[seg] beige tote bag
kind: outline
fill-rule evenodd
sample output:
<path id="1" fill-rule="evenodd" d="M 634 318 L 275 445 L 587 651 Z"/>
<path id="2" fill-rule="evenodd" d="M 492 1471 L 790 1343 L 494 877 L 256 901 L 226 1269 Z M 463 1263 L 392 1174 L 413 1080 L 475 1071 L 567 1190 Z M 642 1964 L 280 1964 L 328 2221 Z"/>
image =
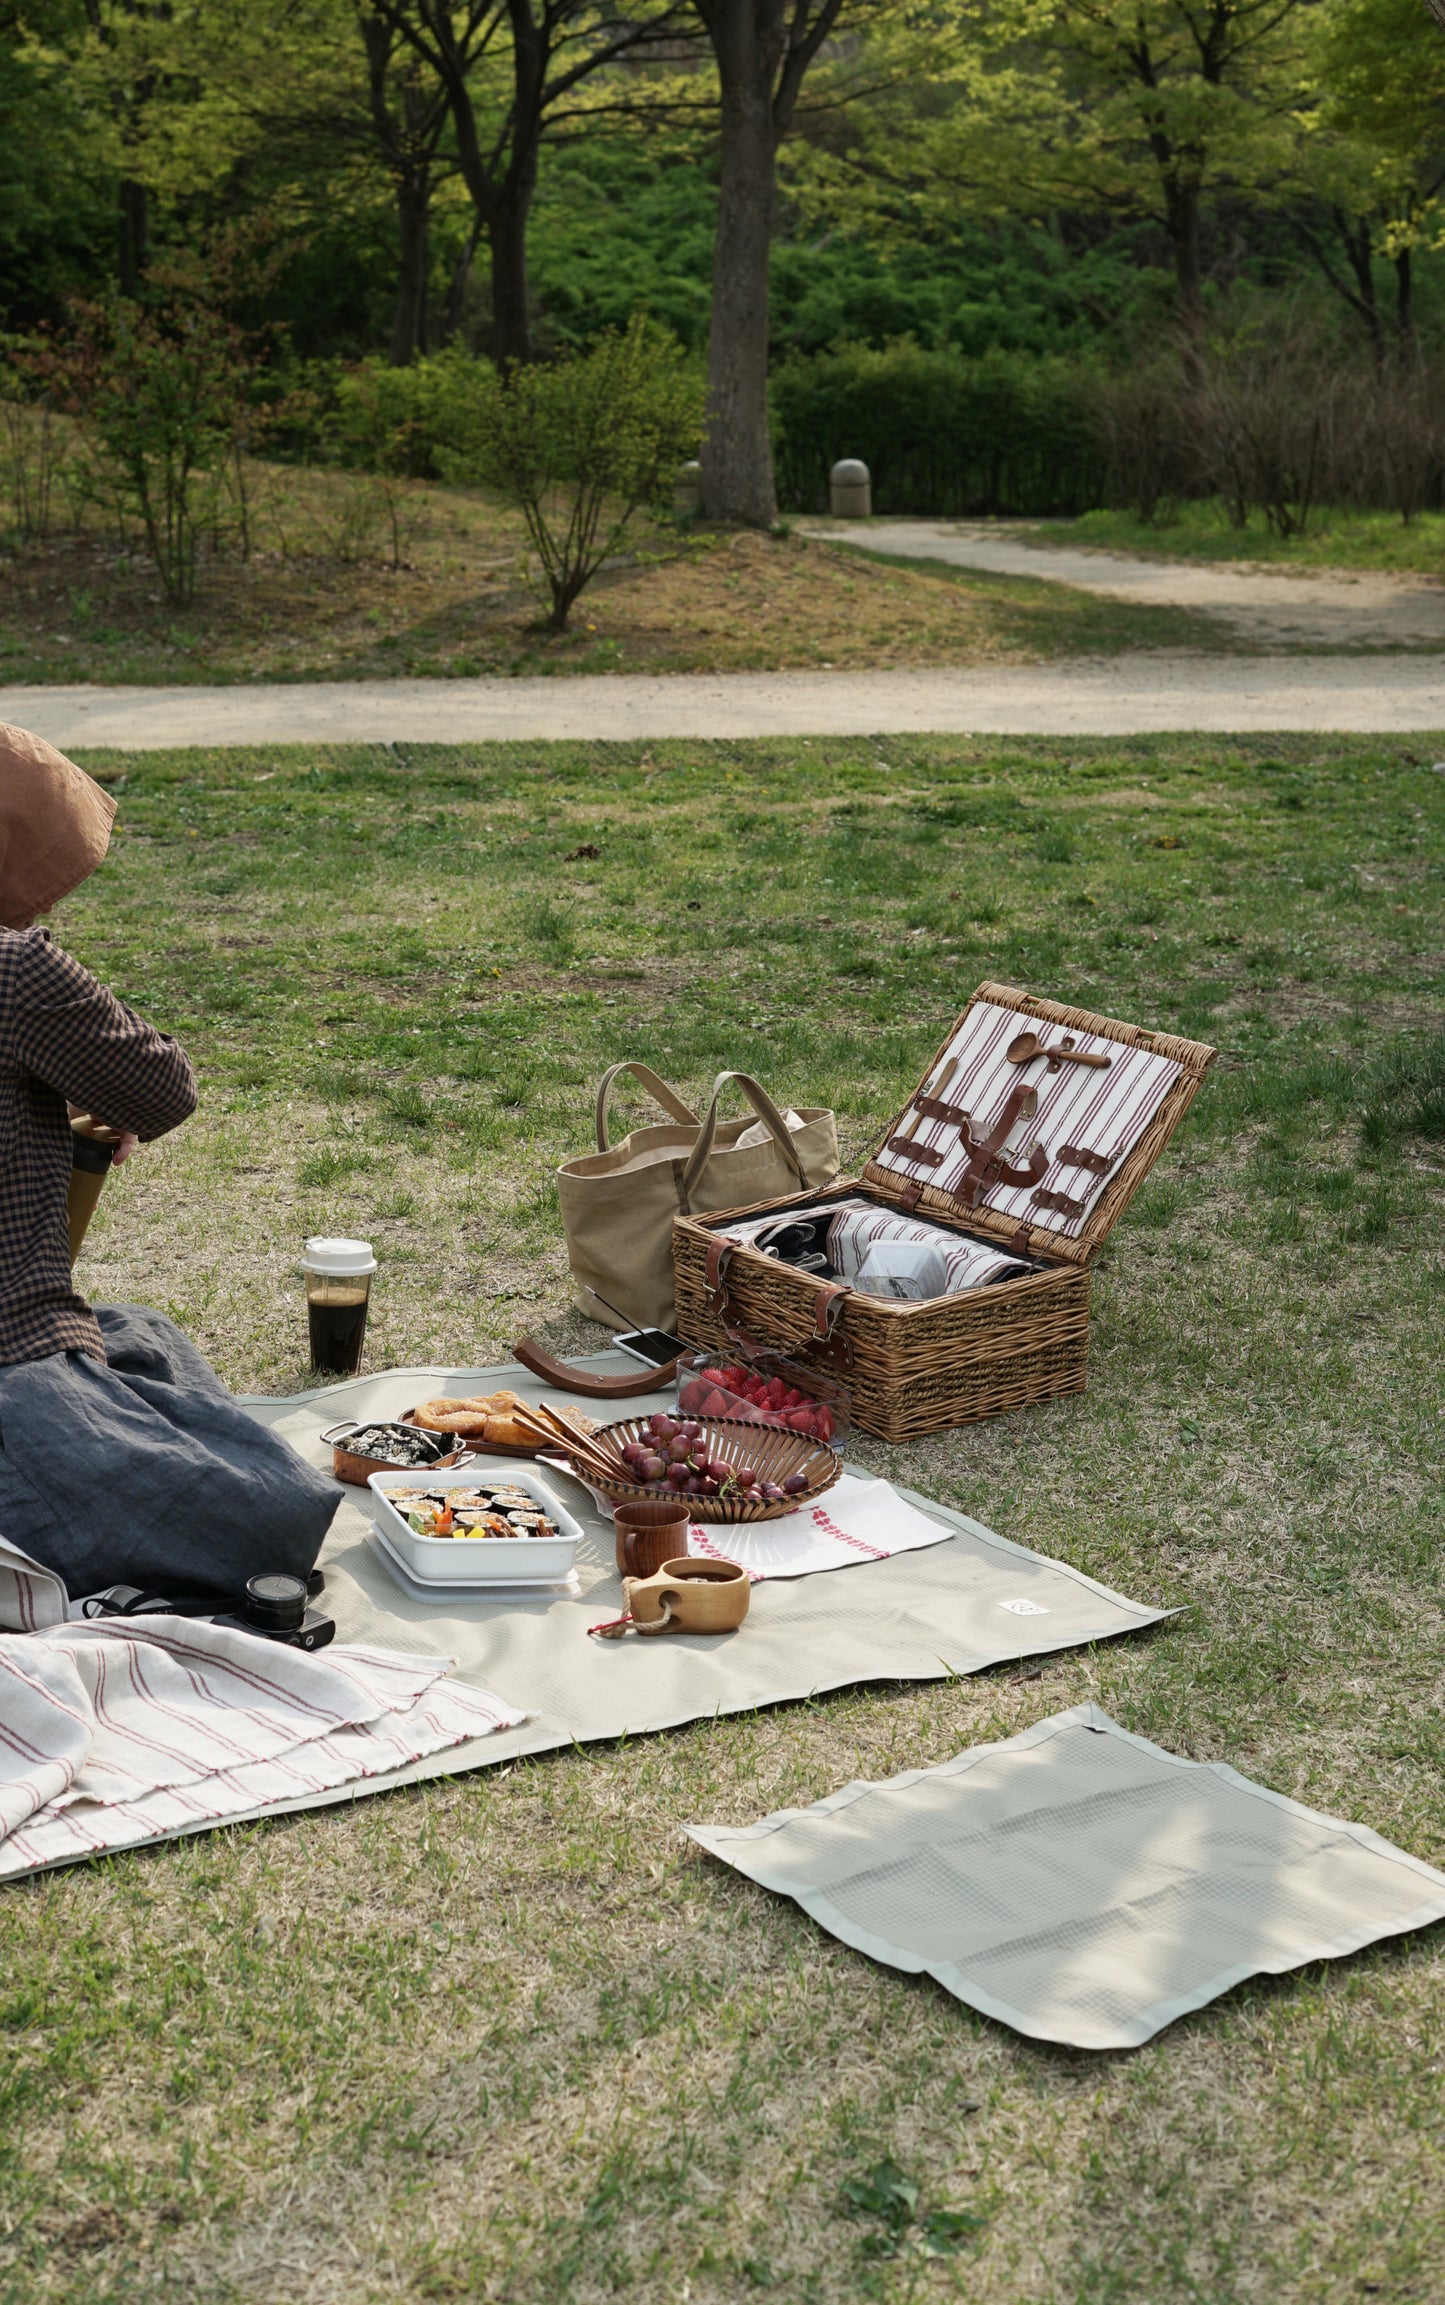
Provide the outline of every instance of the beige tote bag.
<path id="1" fill-rule="evenodd" d="M 823 1187 L 834 1180 L 839 1167 L 835 1115 L 826 1108 L 800 1107 L 792 1129 L 756 1079 L 739 1071 L 718 1074 L 706 1115 L 701 1121 L 665 1081 L 639 1061 L 613 1065 L 600 1082 L 596 1103 L 597 1152 L 568 1161 L 558 1171 L 561 1210 L 579 1306 L 588 1316 L 607 1325 L 672 1328 L 675 1316 L 671 1234 L 674 1215 L 741 1207 Z M 670 1124 L 637 1128 L 615 1145 L 609 1143 L 608 1106 L 614 1081 L 627 1071 L 672 1118 Z M 752 1107 L 752 1115 L 719 1123 L 718 1099 L 729 1081 L 735 1081 Z"/>

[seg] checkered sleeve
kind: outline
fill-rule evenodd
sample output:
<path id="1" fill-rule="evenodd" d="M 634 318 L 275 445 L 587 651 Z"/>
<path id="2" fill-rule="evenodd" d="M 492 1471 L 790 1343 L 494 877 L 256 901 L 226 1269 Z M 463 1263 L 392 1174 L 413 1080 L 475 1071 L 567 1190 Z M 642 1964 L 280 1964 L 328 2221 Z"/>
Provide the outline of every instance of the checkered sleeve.
<path id="1" fill-rule="evenodd" d="M 190 1059 L 177 1042 L 144 1022 L 41 931 L 30 931 L 14 982 L 14 1004 L 6 1037 L 16 1063 L 79 1108 L 113 1127 L 129 1130 L 146 1142 L 174 1129 L 194 1111 L 198 1096 Z"/>

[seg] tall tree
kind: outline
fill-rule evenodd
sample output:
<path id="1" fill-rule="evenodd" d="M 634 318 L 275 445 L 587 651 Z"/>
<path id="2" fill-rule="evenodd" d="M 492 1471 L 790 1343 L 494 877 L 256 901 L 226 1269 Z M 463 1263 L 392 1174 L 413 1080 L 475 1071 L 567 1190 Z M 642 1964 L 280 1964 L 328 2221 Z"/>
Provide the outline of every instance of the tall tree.
<path id="1" fill-rule="evenodd" d="M 804 78 L 842 15 L 844 0 L 693 0 L 716 59 L 720 105 L 718 214 L 714 249 L 707 368 L 707 423 L 702 461 L 704 510 L 711 518 L 768 529 L 776 520 L 777 508 L 767 411 L 769 332 L 769 266 L 775 219 L 777 150 L 793 122 Z"/>
<path id="2" fill-rule="evenodd" d="M 895 182 L 912 183 L 926 200 L 1049 219 L 1062 213 L 1140 219 L 1157 224 L 1170 250 L 1186 372 L 1200 373 L 1205 327 L 1204 223 L 1209 203 L 1225 192 L 1272 193 L 1296 179 L 1299 111 L 1309 94 L 1301 25 L 1310 0 L 993 0 L 985 12 L 968 0 L 939 0 L 955 24 L 954 58 L 935 76 L 933 113 L 885 121 L 886 147 L 864 155 L 863 166 L 881 159 Z"/>
<path id="3" fill-rule="evenodd" d="M 438 177 L 451 171 L 441 161 L 441 147 L 450 124 L 451 109 L 446 88 L 426 71 L 410 45 L 404 43 L 377 0 L 357 0 L 356 18 L 364 52 L 371 137 L 391 179 L 396 201 L 399 250 L 398 286 L 389 356 L 393 366 L 405 366 L 428 347 L 428 300 L 431 217 Z"/>
<path id="4" fill-rule="evenodd" d="M 1374 259 L 1378 252 L 1395 272 L 1395 347 L 1404 354 L 1414 346 L 1414 253 L 1420 245 L 1439 238 L 1441 198 L 1445 193 L 1445 49 L 1438 26 L 1417 0 L 1333 0 L 1317 17 L 1312 51 L 1320 100 L 1305 153 L 1307 178 L 1322 201 L 1331 204 L 1338 231 L 1343 187 L 1352 195 L 1353 283 L 1334 281 L 1370 332 L 1379 359 L 1385 356 L 1384 328 L 1374 298 Z"/>
<path id="5" fill-rule="evenodd" d="M 533 353 L 526 238 L 543 140 L 636 108 L 634 91 L 620 86 L 610 100 L 593 86 L 604 75 L 676 35 L 681 0 L 645 0 L 627 15 L 616 0 L 414 0 L 370 0 L 370 5 L 434 76 L 450 110 L 458 168 L 490 247 L 494 354 L 504 364 L 529 361 Z"/>

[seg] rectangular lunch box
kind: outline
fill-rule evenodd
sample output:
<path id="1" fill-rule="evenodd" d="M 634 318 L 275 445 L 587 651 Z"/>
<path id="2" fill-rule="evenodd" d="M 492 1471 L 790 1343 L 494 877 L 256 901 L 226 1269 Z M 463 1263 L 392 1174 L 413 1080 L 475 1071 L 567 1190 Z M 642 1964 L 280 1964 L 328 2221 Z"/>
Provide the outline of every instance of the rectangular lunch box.
<path id="1" fill-rule="evenodd" d="M 848 1388 L 855 1425 L 896 1443 L 1084 1389 L 1091 1271 L 1094 1256 L 1186 1112 L 1216 1052 L 1208 1046 L 1035 997 L 1014 987 L 981 984 L 859 1177 L 758 1207 L 674 1218 L 676 1328 L 689 1345 L 713 1355 L 781 1351 L 838 1376 Z M 1027 1268 L 1017 1276 L 916 1303 L 875 1296 L 726 1240 L 726 1228 L 747 1217 L 861 1196 L 881 1209 L 918 1217 L 1008 1253 Z M 1019 1054 L 1031 1039 L 1039 1044 L 1035 1058 Z"/>
<path id="2" fill-rule="evenodd" d="M 524 1583 L 559 1582 L 571 1573 L 583 1531 L 536 1469 L 513 1461 L 491 1466 L 482 1458 L 453 1473 L 422 1469 L 372 1473 L 367 1485 L 377 1498 L 379 1525 L 393 1551 L 416 1580 L 435 1584 Z M 553 1538 L 431 1538 L 417 1535 L 391 1501 L 404 1493 L 448 1488 L 465 1489 L 490 1479 L 501 1480 L 531 1496 L 560 1532 Z"/>

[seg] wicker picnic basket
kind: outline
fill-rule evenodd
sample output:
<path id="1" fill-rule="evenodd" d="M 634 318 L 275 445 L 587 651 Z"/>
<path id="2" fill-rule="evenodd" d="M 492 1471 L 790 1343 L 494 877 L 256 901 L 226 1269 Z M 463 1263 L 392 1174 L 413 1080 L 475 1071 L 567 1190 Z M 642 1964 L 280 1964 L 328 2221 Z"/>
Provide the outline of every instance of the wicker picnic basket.
<path id="1" fill-rule="evenodd" d="M 759 1207 L 674 1219 L 677 1330 L 688 1343 L 711 1351 L 777 1349 L 847 1378 L 855 1423 L 880 1439 L 899 1441 L 996 1415 L 1085 1387 L 1091 1267 L 1097 1251 L 1181 1120 L 1216 1052 L 1206 1045 L 1136 1027 L 987 982 L 978 990 L 860 1176 Z M 922 1302 L 901 1302 L 834 1283 L 720 1236 L 730 1223 L 793 1207 L 819 1207 L 859 1195 L 882 1208 L 916 1216 L 1029 1261 L 1028 1273 Z M 1039 1048 L 1033 1060 L 1007 1053 L 1026 1044 L 1030 1026 Z M 1069 1139 L 1091 1133 L 1106 1140 L 1103 1151 Z M 1036 1125 L 1036 1135 L 1014 1150 L 1019 1132 Z"/>

